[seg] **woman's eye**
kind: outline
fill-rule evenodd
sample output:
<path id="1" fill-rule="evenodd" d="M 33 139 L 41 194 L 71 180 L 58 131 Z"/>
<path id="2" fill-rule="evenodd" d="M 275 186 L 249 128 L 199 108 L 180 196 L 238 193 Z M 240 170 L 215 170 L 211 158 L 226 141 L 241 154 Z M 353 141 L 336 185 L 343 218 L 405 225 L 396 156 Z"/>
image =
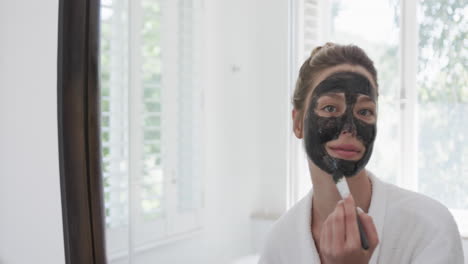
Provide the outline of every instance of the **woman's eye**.
<path id="1" fill-rule="evenodd" d="M 322 109 L 327 112 L 332 113 L 337 111 L 336 107 L 329 105 L 328 105 L 323 108 Z"/>
<path id="2" fill-rule="evenodd" d="M 364 116 L 369 116 L 373 115 L 373 112 L 371 110 L 367 109 L 362 109 L 358 111 L 358 114 Z"/>

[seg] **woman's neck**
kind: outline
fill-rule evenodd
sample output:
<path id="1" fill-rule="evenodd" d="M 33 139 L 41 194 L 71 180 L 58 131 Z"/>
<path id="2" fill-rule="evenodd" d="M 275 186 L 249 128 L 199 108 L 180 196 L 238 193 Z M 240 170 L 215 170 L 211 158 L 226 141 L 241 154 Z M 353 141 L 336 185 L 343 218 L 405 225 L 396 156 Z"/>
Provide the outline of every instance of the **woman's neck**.
<path id="1" fill-rule="evenodd" d="M 309 165 L 313 186 L 313 209 L 312 216 L 314 224 L 320 226 L 333 211 L 337 203 L 341 198 L 341 197 L 331 176 L 320 169 L 309 160 Z M 371 200 L 372 188 L 370 180 L 365 169 L 363 169 L 356 175 L 346 179 L 351 193 L 357 205 L 366 212 L 368 212 Z"/>

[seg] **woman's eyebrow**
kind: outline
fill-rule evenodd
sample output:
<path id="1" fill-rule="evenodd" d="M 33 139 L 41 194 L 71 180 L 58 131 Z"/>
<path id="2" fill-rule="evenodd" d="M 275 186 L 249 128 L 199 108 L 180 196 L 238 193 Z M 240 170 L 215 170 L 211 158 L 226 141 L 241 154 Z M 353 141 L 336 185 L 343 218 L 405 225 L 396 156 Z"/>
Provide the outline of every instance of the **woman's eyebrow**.
<path id="1" fill-rule="evenodd" d="M 374 100 L 368 96 L 366 95 L 360 95 L 357 100 L 357 102 L 370 102 L 375 103 L 375 100 Z"/>
<path id="2" fill-rule="evenodd" d="M 328 97 L 330 97 L 334 99 L 338 99 L 340 100 L 344 99 L 344 93 L 336 93 L 328 92 L 330 93 L 325 93 L 319 96 L 319 98 L 327 96 Z"/>

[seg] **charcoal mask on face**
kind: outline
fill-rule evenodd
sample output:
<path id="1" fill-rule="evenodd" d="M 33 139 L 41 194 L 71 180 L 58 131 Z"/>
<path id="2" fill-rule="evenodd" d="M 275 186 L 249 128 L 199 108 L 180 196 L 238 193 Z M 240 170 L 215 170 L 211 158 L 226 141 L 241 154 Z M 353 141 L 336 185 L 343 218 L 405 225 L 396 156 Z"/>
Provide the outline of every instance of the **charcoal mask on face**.
<path id="1" fill-rule="evenodd" d="M 371 155 L 376 134 L 376 124 L 370 124 L 355 117 L 353 113 L 353 109 L 359 95 L 365 95 L 375 102 L 377 100 L 375 90 L 367 78 L 362 75 L 351 72 L 339 72 L 330 76 L 317 85 L 313 92 L 306 114 L 304 125 L 304 139 L 305 149 L 309 159 L 321 169 L 331 175 L 336 183 L 342 176 L 349 177 L 354 176 L 365 167 L 369 160 Z M 343 131 L 353 133 L 360 142 L 364 143 L 365 151 L 361 159 L 357 160 L 346 160 L 333 157 L 329 155 L 325 148 L 325 144 L 330 141 L 337 139 Z M 317 106 L 318 99 L 323 95 L 328 93 L 343 93 L 346 101 L 346 109 L 342 115 L 337 117 L 324 117 L 317 115 L 315 111 Z"/>

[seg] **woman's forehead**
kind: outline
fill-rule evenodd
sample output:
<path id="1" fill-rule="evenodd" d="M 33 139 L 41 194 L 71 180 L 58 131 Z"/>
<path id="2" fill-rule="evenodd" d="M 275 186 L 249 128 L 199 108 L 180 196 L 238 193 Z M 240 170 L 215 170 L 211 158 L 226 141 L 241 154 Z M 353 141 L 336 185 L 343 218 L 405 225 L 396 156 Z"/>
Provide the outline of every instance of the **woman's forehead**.
<path id="1" fill-rule="evenodd" d="M 371 74 L 362 66 L 358 65 L 344 64 L 340 64 L 323 70 L 318 73 L 312 84 L 312 91 L 319 84 L 324 80 L 326 79 L 332 75 L 339 72 L 349 72 L 356 73 L 362 75 L 367 78 L 373 87 L 375 89 L 376 89 L 376 85 Z"/>
<path id="2" fill-rule="evenodd" d="M 312 88 L 309 92 L 306 99 L 306 103 L 309 104 L 314 90 L 320 83 L 332 75 L 336 73 L 343 72 L 347 72 L 356 73 L 366 77 L 375 91 L 377 90 L 376 86 L 371 74 L 363 67 L 359 65 L 341 64 L 336 66 L 335 66 L 325 69 L 318 73 L 312 84 Z"/>

